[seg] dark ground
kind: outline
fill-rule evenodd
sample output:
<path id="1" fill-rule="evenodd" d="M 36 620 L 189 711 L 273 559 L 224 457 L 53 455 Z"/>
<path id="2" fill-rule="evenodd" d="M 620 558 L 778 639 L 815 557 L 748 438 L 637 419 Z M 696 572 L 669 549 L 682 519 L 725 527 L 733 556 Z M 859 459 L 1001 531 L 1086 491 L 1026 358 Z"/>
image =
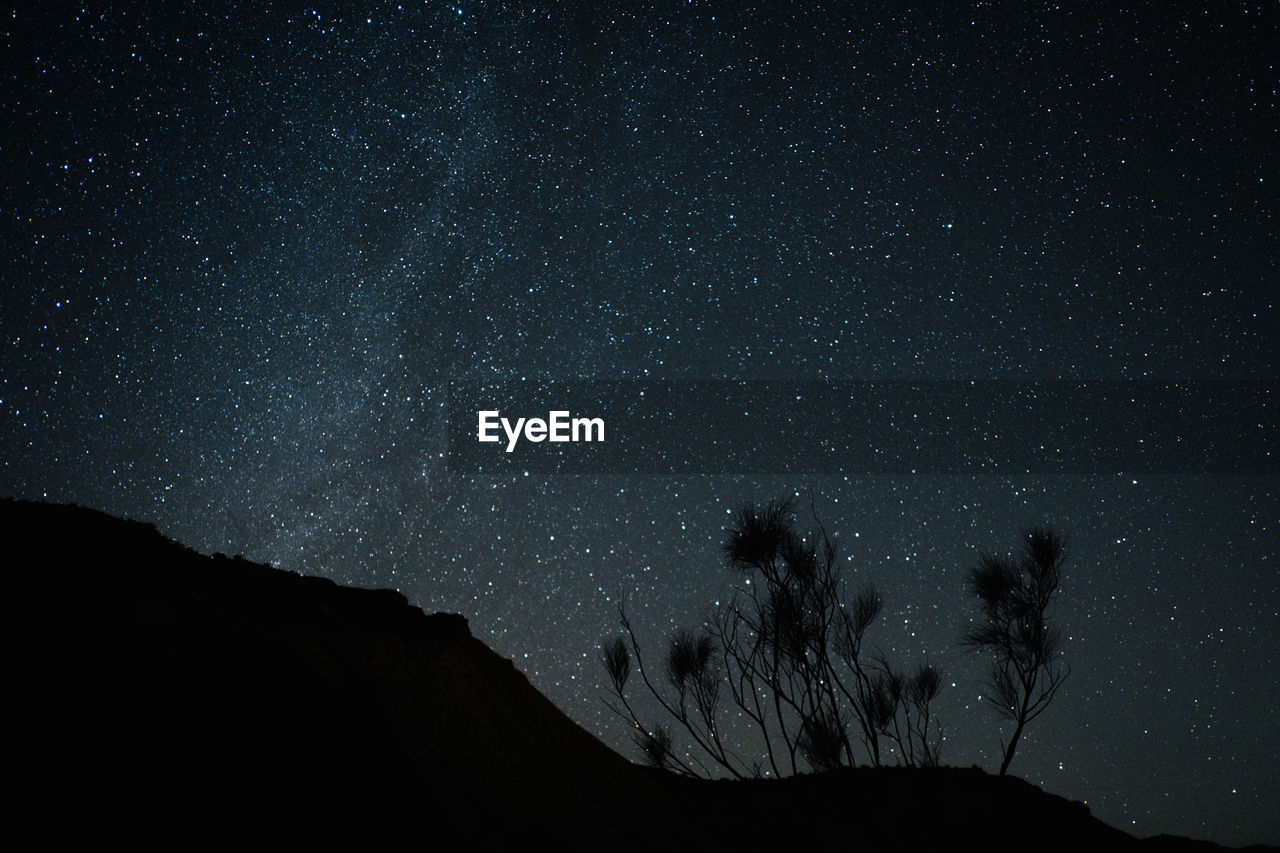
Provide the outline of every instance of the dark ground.
<path id="1" fill-rule="evenodd" d="M 472 637 L 462 616 L 422 613 L 397 592 L 349 588 L 232 558 L 203 556 L 162 537 L 154 528 L 83 508 L 0 501 L 0 522 L 9 555 L 7 576 L 11 664 L 9 770 L 22 789 L 13 814 L 53 839 L 77 841 L 117 838 L 158 845 L 215 837 L 338 840 L 477 843 L 545 838 L 570 848 L 667 847 L 851 844 L 864 849 L 939 849 L 964 844 L 1010 843 L 1040 849 L 1219 849 L 1169 837 L 1141 842 L 1090 817 L 1087 807 L 1043 792 L 1022 780 L 966 769 L 863 768 L 776 781 L 700 782 L 640 767 L 617 755 L 559 711 L 508 662 Z"/>

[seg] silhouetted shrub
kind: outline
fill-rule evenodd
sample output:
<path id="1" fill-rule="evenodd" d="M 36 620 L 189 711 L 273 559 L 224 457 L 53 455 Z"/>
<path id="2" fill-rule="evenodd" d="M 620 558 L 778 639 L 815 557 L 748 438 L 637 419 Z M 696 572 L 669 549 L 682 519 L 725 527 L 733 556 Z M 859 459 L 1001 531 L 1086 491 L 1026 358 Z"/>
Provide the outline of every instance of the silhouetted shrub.
<path id="1" fill-rule="evenodd" d="M 1066 554 L 1063 539 L 1050 528 L 1036 528 L 1026 535 L 1023 554 L 1015 560 L 984 554 L 968 574 L 969 591 L 979 600 L 981 620 L 963 636 L 962 644 L 991 655 L 987 698 L 1001 716 L 1013 722 L 1015 727 L 1005 745 L 1000 774 L 1005 775 L 1026 725 L 1045 711 L 1070 671 L 1060 660 L 1060 633 L 1049 624 L 1049 611 L 1058 590 Z"/>
<path id="2" fill-rule="evenodd" d="M 882 740 L 896 744 L 900 763 L 936 765 L 940 741 L 930 705 L 942 685 L 935 669 L 926 666 L 906 681 L 881 656 L 873 657 L 865 649 L 866 634 L 883 607 L 875 588 L 867 586 L 848 597 L 832 540 L 816 517 L 813 531 L 800 532 L 790 501 L 775 500 L 762 507 L 748 504 L 737 513 L 726 534 L 723 551 L 728 567 L 744 579 L 730 599 L 698 630 L 681 629 L 671 638 L 664 661 L 665 685 L 651 680 L 640 646 L 623 606 L 619 612 L 625 635 L 608 640 L 601 649 L 612 692 L 608 706 L 631 725 L 648 762 L 690 775 L 712 775 L 716 767 L 734 777 L 795 774 L 802 760 L 815 770 L 854 765 L 861 753 L 875 766 L 882 763 Z M 669 729 L 644 725 L 628 699 L 627 688 L 634 656 L 634 670 L 647 690 L 693 743 L 690 753 L 677 756 Z M 727 744 L 722 718 L 733 712 L 759 735 L 764 754 L 748 758 L 742 746 Z"/>

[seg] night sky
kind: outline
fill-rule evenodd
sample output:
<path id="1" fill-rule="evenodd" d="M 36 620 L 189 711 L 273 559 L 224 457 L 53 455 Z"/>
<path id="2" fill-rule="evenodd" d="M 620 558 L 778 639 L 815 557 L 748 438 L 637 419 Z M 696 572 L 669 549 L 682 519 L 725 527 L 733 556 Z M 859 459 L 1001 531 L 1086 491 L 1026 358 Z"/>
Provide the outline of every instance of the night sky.
<path id="1" fill-rule="evenodd" d="M 604 708 L 599 642 L 614 633 L 622 595 L 649 648 L 677 626 L 694 626 L 735 584 L 718 551 L 731 510 L 787 494 L 837 536 L 851 583 L 875 581 L 887 603 L 870 641 L 904 665 L 928 658 L 945 669 L 943 763 L 999 767 L 999 724 L 982 701 L 982 662 L 956 645 L 976 607 L 965 597 L 965 573 L 981 551 L 1011 552 L 1031 525 L 1051 523 L 1068 537 L 1070 556 L 1057 613 L 1072 674 L 1049 712 L 1031 725 L 1010 769 L 1135 834 L 1175 833 L 1230 843 L 1280 842 L 1280 606 L 1277 466 L 1210 473 L 1117 466 L 1065 473 L 834 470 L 697 474 L 470 474 L 451 465 L 446 425 L 451 380 L 620 379 L 1277 382 L 1278 9 L 1274 4 L 948 4 L 909 13 L 892 4 L 615 4 L 403 3 L 343 11 L 296 4 L 21 4 L 0 20 L 0 494 L 76 503 L 151 522 L 178 541 L 364 587 L 395 587 L 427 611 L 454 611 L 576 721 L 633 758 L 627 728 Z M 1264 441 L 1274 441 L 1274 397 L 1264 383 Z M 992 429 L 1019 436 L 1019 420 L 994 411 Z M 1209 453 L 1224 435 L 1186 435 Z"/>

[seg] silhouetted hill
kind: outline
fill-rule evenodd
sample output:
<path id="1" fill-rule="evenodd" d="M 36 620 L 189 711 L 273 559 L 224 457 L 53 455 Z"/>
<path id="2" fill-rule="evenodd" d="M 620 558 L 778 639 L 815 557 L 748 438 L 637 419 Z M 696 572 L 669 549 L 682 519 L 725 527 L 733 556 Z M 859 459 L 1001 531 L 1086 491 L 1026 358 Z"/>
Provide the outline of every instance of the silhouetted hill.
<path id="1" fill-rule="evenodd" d="M 395 592 L 348 588 L 241 560 L 202 556 L 165 538 L 153 528 L 82 508 L 0 500 L 0 529 L 6 549 L 6 604 L 11 664 L 9 773 L 22 787 L 14 812 L 64 839 L 127 837 L 143 844 L 268 833 L 295 841 L 359 832 L 365 841 L 412 836 L 416 844 L 548 837 L 574 849 L 654 846 L 681 849 L 702 845 L 838 842 L 873 849 L 937 849 L 1007 838 L 1041 849 L 1075 849 L 1094 844 L 1137 846 L 1133 839 L 1090 817 L 1087 810 L 1016 779 L 992 777 L 978 770 L 859 769 L 779 781 L 697 782 L 632 765 L 562 714 L 515 669 L 476 639 L 458 615 L 426 615 Z M 1143 849 L 1174 849 L 1182 841 L 1143 842 Z"/>
<path id="2" fill-rule="evenodd" d="M 122 521 L 84 508 L 5 501 L 0 504 L 0 529 L 12 559 L 8 566 L 10 626 L 18 641 L 20 742 L 34 786 L 60 804 L 92 804 L 108 820 L 120 819 L 130 803 L 145 803 L 146 820 L 175 812 L 200 817 L 206 809 L 225 821 L 241 809 L 327 817 L 364 812 L 411 813 L 414 820 L 468 830 L 471 818 L 535 820 L 560 804 L 571 803 L 593 823 L 607 797 L 655 787 L 651 779 L 564 716 L 512 666 L 470 635 L 465 618 L 448 614 L 425 615 L 394 591 L 348 588 L 233 558 L 202 556 L 161 536 L 151 525 Z"/>

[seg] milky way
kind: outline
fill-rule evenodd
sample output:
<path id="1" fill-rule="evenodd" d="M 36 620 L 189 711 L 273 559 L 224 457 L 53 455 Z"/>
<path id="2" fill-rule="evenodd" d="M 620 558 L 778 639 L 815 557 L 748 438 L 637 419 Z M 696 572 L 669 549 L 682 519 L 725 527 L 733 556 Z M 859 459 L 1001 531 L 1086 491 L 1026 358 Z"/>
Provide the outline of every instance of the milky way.
<path id="1" fill-rule="evenodd" d="M 394 586 L 425 609 L 455 611 L 575 720 L 634 758 L 626 728 L 604 709 L 598 649 L 625 598 L 642 637 L 655 648 L 674 626 L 695 625 L 736 583 L 718 553 L 730 512 L 744 501 L 791 495 L 837 536 L 851 581 L 874 580 L 887 602 L 873 641 L 891 657 L 941 664 L 945 764 L 999 766 L 998 723 L 981 701 L 982 663 L 956 646 L 972 614 L 963 578 L 981 550 L 1009 552 L 1028 527 L 1049 521 L 1068 536 L 1071 553 L 1058 612 L 1072 675 L 1051 710 L 1030 728 L 1012 770 L 1135 834 L 1172 832 L 1230 843 L 1280 842 L 1277 522 L 1276 468 L 1204 473 L 1118 465 L 1073 473 L 825 471 L 477 476 L 450 465 L 448 391 L 453 380 L 644 379 L 1255 382 L 1271 403 L 1241 428 L 1273 449 L 1276 352 L 1277 14 L 1268 3 L 1209 8 L 948 5 L 938 10 L 730 4 L 374 4 L 356 14 L 298 5 L 204 3 L 197 12 L 144 1 L 117 8 L 30 3 L 0 18 L 1 161 L 0 494 L 73 502 L 148 521 L 182 542 L 366 587 Z M 1185 436 L 1192 447 L 1220 447 L 1222 431 Z M 991 429 L 1021 436 L 1019 421 L 993 414 Z"/>

